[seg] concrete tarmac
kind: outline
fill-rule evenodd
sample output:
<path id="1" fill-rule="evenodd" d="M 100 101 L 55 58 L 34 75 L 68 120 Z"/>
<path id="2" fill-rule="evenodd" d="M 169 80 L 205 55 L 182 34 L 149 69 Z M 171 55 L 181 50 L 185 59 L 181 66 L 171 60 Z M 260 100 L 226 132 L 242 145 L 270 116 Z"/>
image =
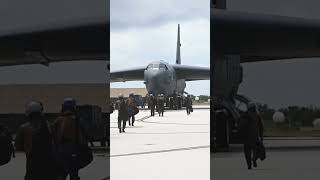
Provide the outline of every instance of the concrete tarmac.
<path id="1" fill-rule="evenodd" d="M 236 151 L 224 153 L 211 153 L 211 180 L 222 180 L 239 179 L 254 180 L 259 179 L 259 180 L 282 179 L 298 180 L 303 179 L 318 179 L 320 175 L 320 168 L 319 164 L 320 160 L 320 149 L 319 144 L 320 140 L 295 140 L 291 139 L 285 140 L 283 138 L 280 140 L 274 139 L 266 140 L 267 158 L 263 161 L 258 161 L 258 168 L 248 171 L 244 156 L 243 151 Z M 240 146 L 236 148 L 240 150 Z"/>
<path id="2" fill-rule="evenodd" d="M 164 113 L 164 117 L 159 117 L 157 113 L 155 117 L 149 117 L 150 110 L 140 111 L 135 119 L 141 119 L 136 122 L 134 127 L 127 127 L 125 133 L 119 133 L 117 126 L 117 110 L 111 116 L 111 132 L 110 136 L 111 140 L 111 160 L 110 158 L 111 167 L 110 171 L 112 180 L 124 180 L 128 179 L 133 180 L 155 180 L 174 179 L 193 180 L 197 179 L 206 180 L 210 180 L 210 154 L 209 149 L 210 109 L 197 109 L 188 117 L 185 110 L 167 111 Z"/>
<path id="3" fill-rule="evenodd" d="M 105 153 L 95 153 L 93 162 L 86 167 L 82 169 L 79 173 L 81 180 L 101 180 L 105 178 L 109 177 L 109 154 Z M 26 160 L 25 155 L 24 153 L 17 153 L 15 158 L 14 158 L 7 164 L 3 166 L 0 166 L 0 179 L 3 180 L 20 180 L 24 179 L 25 171 Z M 46 164 L 42 165 L 45 166 Z"/>

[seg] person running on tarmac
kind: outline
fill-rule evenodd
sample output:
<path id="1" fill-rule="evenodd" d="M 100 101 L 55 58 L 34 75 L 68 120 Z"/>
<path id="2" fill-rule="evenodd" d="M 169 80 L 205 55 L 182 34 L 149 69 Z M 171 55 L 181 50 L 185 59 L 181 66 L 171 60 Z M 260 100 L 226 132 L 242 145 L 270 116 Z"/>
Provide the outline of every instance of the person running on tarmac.
<path id="1" fill-rule="evenodd" d="M 252 169 L 252 163 L 254 167 L 257 167 L 257 145 L 259 141 L 263 142 L 263 123 L 262 119 L 259 114 L 254 103 L 249 103 L 247 112 L 244 113 L 241 118 L 239 126 L 240 126 L 240 132 L 241 134 L 244 147 L 244 152 L 248 169 Z"/>
<path id="2" fill-rule="evenodd" d="M 130 93 L 129 95 L 128 102 L 128 108 L 129 108 L 133 111 L 136 111 L 134 110 L 139 108 L 137 108 L 137 104 L 135 100 L 134 93 Z M 132 114 L 129 114 L 128 123 L 129 121 L 129 126 L 132 125 L 130 126 L 134 126 L 135 119 L 135 115 L 134 114 L 130 115 Z M 132 120 L 130 123 L 130 119 Z M 135 112 L 131 112 L 133 113 Z"/>
<path id="3" fill-rule="evenodd" d="M 43 107 L 41 103 L 36 101 L 30 101 L 26 106 L 26 116 L 27 122 L 21 125 L 18 130 L 16 138 L 15 143 L 16 150 L 25 152 L 27 160 L 26 163 L 26 169 L 25 180 L 44 180 L 42 179 L 50 180 L 54 180 L 56 175 L 56 169 L 52 152 L 53 147 L 52 146 L 53 142 L 52 133 L 52 127 L 49 123 L 43 116 Z"/>
<path id="4" fill-rule="evenodd" d="M 129 117 L 128 116 L 128 110 L 127 103 L 124 99 L 124 97 L 121 93 L 118 97 L 119 98 L 119 102 L 118 117 L 118 123 L 119 133 L 125 132 L 126 125 L 126 121 L 127 121 Z"/>
<path id="5" fill-rule="evenodd" d="M 192 110 L 192 100 L 190 95 L 187 95 L 185 102 L 186 107 L 187 115 L 191 115 L 190 114 Z"/>
<path id="6" fill-rule="evenodd" d="M 158 96 L 157 103 L 157 107 L 159 115 L 160 116 L 164 117 L 163 116 L 164 112 L 164 98 L 163 94 L 159 94 Z"/>
<path id="7" fill-rule="evenodd" d="M 148 105 L 149 109 L 150 107 L 151 112 L 151 116 L 154 116 L 155 114 L 155 105 L 156 101 L 153 95 L 154 94 L 150 94 Z"/>
<path id="8" fill-rule="evenodd" d="M 60 157 L 61 162 L 57 177 L 57 180 L 65 180 L 69 174 L 70 180 L 80 180 L 78 173 L 81 165 L 76 163 L 78 158 L 84 158 L 80 155 L 73 152 L 79 149 L 74 149 L 82 145 L 82 147 L 88 147 L 88 142 L 86 133 L 85 133 L 83 125 L 81 124 L 81 120 L 78 116 L 76 105 L 76 101 L 72 98 L 65 98 L 62 107 L 60 115 L 58 116 L 53 125 L 55 134 L 55 143 L 57 147 L 61 153 L 59 159 Z"/>

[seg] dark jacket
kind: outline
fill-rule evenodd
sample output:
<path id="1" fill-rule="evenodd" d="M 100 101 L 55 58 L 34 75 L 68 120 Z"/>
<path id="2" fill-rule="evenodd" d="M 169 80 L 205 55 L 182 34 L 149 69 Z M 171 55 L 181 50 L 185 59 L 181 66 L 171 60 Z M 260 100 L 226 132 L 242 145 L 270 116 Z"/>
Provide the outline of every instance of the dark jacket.
<path id="1" fill-rule="evenodd" d="M 159 97 L 157 100 L 157 106 L 158 110 L 159 110 L 163 111 L 164 109 L 164 98 L 163 97 Z"/>
<path id="2" fill-rule="evenodd" d="M 40 120 L 40 122 L 39 123 L 35 123 L 27 122 L 21 125 L 18 130 L 16 137 L 15 144 L 16 150 L 20 151 L 24 151 L 26 154 L 30 154 L 34 150 L 34 146 L 43 145 L 43 147 L 46 146 L 42 143 L 46 143 L 49 147 L 51 143 L 52 145 L 52 126 L 45 120 Z"/>
<path id="3" fill-rule="evenodd" d="M 243 143 L 252 145 L 256 143 L 256 142 L 260 140 L 258 139 L 263 137 L 263 128 L 264 130 L 262 118 L 260 116 L 257 112 L 246 112 L 241 116 L 239 124 L 240 133 Z"/>
<path id="4" fill-rule="evenodd" d="M 25 151 L 27 157 L 26 168 L 26 179 L 33 179 L 37 180 L 44 179 L 51 179 L 54 175 L 56 171 L 56 167 L 54 161 L 52 152 L 53 146 L 52 148 L 53 142 L 51 125 L 45 120 L 42 119 L 40 123 L 32 123 L 28 122 L 22 125 L 19 129 L 16 137 L 15 146 L 17 150 Z"/>
<path id="5" fill-rule="evenodd" d="M 192 99 L 189 97 L 187 97 L 185 101 L 186 108 L 187 107 L 193 106 L 192 105 Z"/>
<path id="6" fill-rule="evenodd" d="M 148 99 L 148 106 L 151 108 L 155 108 L 156 103 L 156 99 L 153 97 L 151 95 Z"/>
<path id="7" fill-rule="evenodd" d="M 128 103 L 123 99 L 121 99 L 119 103 L 118 118 L 120 120 L 127 120 L 128 118 Z"/>

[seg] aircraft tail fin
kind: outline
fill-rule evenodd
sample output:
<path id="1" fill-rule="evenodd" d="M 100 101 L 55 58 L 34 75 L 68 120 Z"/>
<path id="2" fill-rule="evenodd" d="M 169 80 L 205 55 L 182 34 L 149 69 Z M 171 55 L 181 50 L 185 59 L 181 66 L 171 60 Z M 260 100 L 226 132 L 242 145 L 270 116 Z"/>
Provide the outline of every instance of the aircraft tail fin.
<path id="1" fill-rule="evenodd" d="M 178 31 L 177 42 L 176 57 L 176 64 L 181 64 L 181 58 L 180 49 L 181 45 L 180 40 L 180 26 L 178 23 Z"/>

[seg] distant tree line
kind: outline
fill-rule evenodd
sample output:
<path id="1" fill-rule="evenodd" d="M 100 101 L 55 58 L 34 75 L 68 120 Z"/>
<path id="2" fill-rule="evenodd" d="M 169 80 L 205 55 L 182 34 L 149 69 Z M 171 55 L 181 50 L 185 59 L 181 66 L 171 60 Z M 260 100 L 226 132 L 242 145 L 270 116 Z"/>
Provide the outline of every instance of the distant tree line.
<path id="1" fill-rule="evenodd" d="M 195 101 L 195 98 L 198 97 L 199 98 L 198 102 L 208 102 L 208 99 L 210 99 L 210 96 L 204 95 L 197 96 L 191 95 L 192 100 Z"/>
<path id="2" fill-rule="evenodd" d="M 289 123 L 293 126 L 291 127 L 309 126 L 313 126 L 313 121 L 318 118 L 320 118 L 320 108 L 313 106 L 304 107 L 302 106 L 289 106 L 285 108 L 281 108 L 277 110 L 274 109 L 267 106 L 269 105 L 266 104 L 258 104 L 258 106 L 257 107 L 267 126 L 273 124 L 273 114 L 277 111 L 281 112 L 284 114 L 286 118 L 285 123 Z"/>

